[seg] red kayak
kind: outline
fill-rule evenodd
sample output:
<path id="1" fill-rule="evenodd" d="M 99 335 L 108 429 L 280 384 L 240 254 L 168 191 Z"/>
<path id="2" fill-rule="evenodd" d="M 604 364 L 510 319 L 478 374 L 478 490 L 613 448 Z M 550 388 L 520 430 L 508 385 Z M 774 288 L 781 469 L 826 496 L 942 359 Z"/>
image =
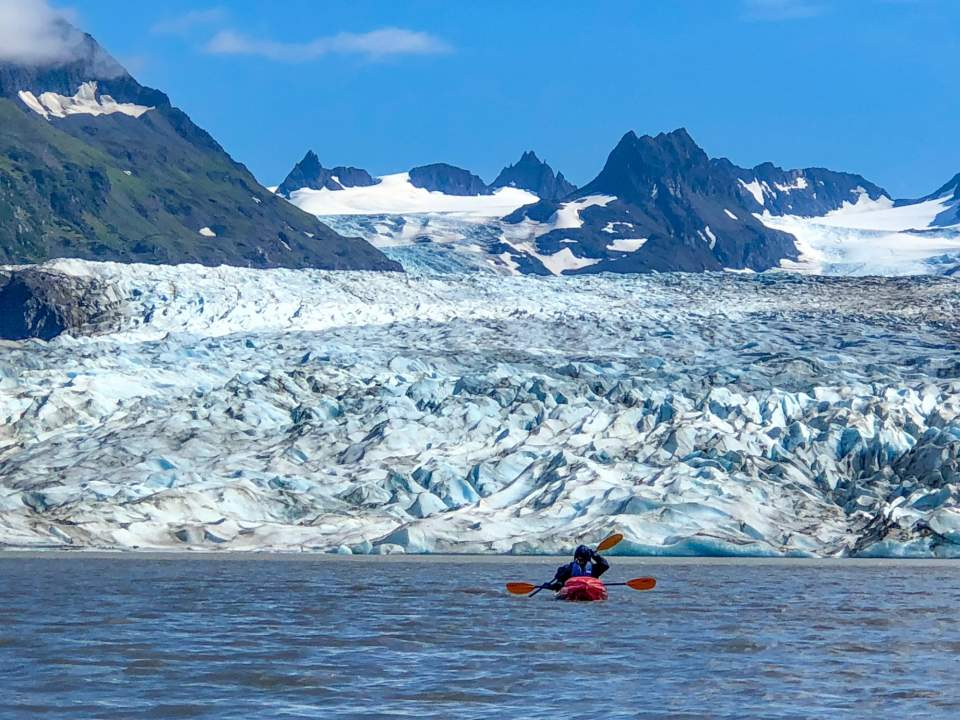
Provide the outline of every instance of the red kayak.
<path id="1" fill-rule="evenodd" d="M 607 590 L 602 580 L 587 576 L 571 577 L 556 594 L 557 599 L 569 601 L 602 601 L 608 598 Z"/>

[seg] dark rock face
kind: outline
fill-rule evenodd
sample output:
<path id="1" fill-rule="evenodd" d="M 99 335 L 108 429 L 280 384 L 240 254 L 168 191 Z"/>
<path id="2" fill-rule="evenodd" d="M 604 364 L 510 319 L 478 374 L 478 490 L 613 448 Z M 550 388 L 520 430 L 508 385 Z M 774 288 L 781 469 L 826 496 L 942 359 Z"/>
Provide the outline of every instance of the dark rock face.
<path id="1" fill-rule="evenodd" d="M 362 239 L 342 237 L 312 217 L 261 186 L 244 166 L 234 161 L 207 132 L 198 127 L 161 92 L 141 86 L 90 37 L 63 23 L 77 49 L 70 62 L 34 66 L 0 63 L 0 238 L 0 263 L 27 264 L 62 257 L 128 262 L 225 264 L 250 267 L 399 270 L 403 269 Z M 98 94 L 153 108 L 137 118 L 118 113 L 100 116 L 82 114 L 47 119 L 27 108 L 18 95 L 21 90 L 74 95 L 82 83 L 96 80 Z M 202 228 L 212 229 L 216 237 L 200 235 Z"/>
<path id="2" fill-rule="evenodd" d="M 339 166 L 328 169 L 323 167 L 314 151 L 309 151 L 304 157 L 293 169 L 277 190 L 278 194 L 288 197 L 293 191 L 305 188 L 315 189 L 341 190 L 345 187 L 363 187 L 375 185 L 380 181 L 373 178 L 366 170 L 345 166 Z"/>
<path id="3" fill-rule="evenodd" d="M 503 187 L 514 187 L 527 190 L 537 195 L 542 199 L 554 201 L 562 199 L 576 190 L 576 186 L 568 182 L 561 173 L 554 173 L 553 169 L 545 162 L 540 160 L 533 151 L 526 151 L 516 164 L 505 167 L 490 186 L 491 190 Z"/>
<path id="4" fill-rule="evenodd" d="M 492 194 L 482 179 L 466 170 L 444 163 L 439 163 L 412 168 L 409 173 L 409 182 L 416 187 L 452 195 L 468 196 Z"/>
<path id="5" fill-rule="evenodd" d="M 594 180 L 565 199 L 569 201 L 603 195 L 605 200 L 579 210 L 582 227 L 549 231 L 535 240 L 539 254 L 553 254 L 568 249 L 578 257 L 597 261 L 574 272 L 578 273 L 668 271 L 713 271 L 728 268 L 761 271 L 776 266 L 783 258 L 797 258 L 793 236 L 767 228 L 754 217 L 741 201 L 736 178 L 723 166 L 714 164 L 684 129 L 651 137 L 627 133 L 610 154 L 604 168 Z M 547 223 L 560 205 L 541 202 L 511 213 L 504 221 L 516 223 L 526 219 Z"/>
<path id="6" fill-rule="evenodd" d="M 822 168 L 809 168 L 794 170 L 784 170 L 768 162 L 751 169 L 739 168 L 725 159 L 712 160 L 719 172 L 728 172 L 737 178 L 743 205 L 754 212 L 768 211 L 774 215 L 820 216 L 842 207 L 844 203 L 856 203 L 863 193 L 873 200 L 889 196 L 885 190 L 856 174 L 837 172 Z M 764 201 L 758 203 L 758 197 Z"/>
<path id="7" fill-rule="evenodd" d="M 36 268 L 0 272 L 0 339 L 17 340 L 32 338 L 50 340 L 64 333 L 90 335 L 109 332 L 119 328 L 124 309 L 119 293 L 115 289 L 99 280 L 71 276 L 56 272 L 49 272 Z"/>

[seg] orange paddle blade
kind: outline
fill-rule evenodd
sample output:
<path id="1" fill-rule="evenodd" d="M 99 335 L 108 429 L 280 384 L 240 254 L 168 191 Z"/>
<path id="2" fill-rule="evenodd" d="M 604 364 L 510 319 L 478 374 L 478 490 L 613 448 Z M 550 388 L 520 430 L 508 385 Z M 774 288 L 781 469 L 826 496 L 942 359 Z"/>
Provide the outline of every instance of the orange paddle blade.
<path id="1" fill-rule="evenodd" d="M 597 552 L 603 552 L 615 546 L 625 537 L 619 533 L 614 533 L 609 536 L 599 543 L 596 549 Z"/>
<path id="2" fill-rule="evenodd" d="M 656 580 L 651 577 L 634 578 L 626 582 L 626 585 L 635 590 L 648 590 L 653 589 L 656 585 Z"/>
<path id="3" fill-rule="evenodd" d="M 517 582 L 506 583 L 506 589 L 510 594 L 519 595 L 525 595 L 535 590 L 537 586 L 529 583 Z"/>

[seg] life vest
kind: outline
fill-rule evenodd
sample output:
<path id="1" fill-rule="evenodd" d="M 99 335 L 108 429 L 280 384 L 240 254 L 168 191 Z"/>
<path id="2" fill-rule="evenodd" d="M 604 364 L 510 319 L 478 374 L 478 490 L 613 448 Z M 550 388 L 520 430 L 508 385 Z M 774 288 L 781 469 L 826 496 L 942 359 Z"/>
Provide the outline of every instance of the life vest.
<path id="1" fill-rule="evenodd" d="M 571 573 L 571 577 L 588 576 L 592 576 L 592 564 L 590 561 L 582 568 L 578 562 L 574 561 L 570 565 Z"/>

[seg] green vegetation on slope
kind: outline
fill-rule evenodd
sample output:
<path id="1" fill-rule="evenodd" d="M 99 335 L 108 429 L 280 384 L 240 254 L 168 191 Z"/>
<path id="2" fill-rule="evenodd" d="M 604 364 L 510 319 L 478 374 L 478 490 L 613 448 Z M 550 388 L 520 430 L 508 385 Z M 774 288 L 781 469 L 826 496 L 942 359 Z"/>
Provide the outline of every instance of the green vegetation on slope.
<path id="1" fill-rule="evenodd" d="M 243 165 L 234 162 L 207 134 L 192 124 L 184 114 L 166 104 L 137 118 L 119 114 L 103 116 L 78 115 L 51 121 L 19 108 L 16 100 L 0 98 L 0 263 L 32 263 L 56 257 L 145 262 L 223 264 L 264 267 L 294 267 L 400 269 L 363 240 L 343 238 L 308 215 L 261 187 Z M 209 228 L 216 237 L 200 235 L 201 228 Z"/>

